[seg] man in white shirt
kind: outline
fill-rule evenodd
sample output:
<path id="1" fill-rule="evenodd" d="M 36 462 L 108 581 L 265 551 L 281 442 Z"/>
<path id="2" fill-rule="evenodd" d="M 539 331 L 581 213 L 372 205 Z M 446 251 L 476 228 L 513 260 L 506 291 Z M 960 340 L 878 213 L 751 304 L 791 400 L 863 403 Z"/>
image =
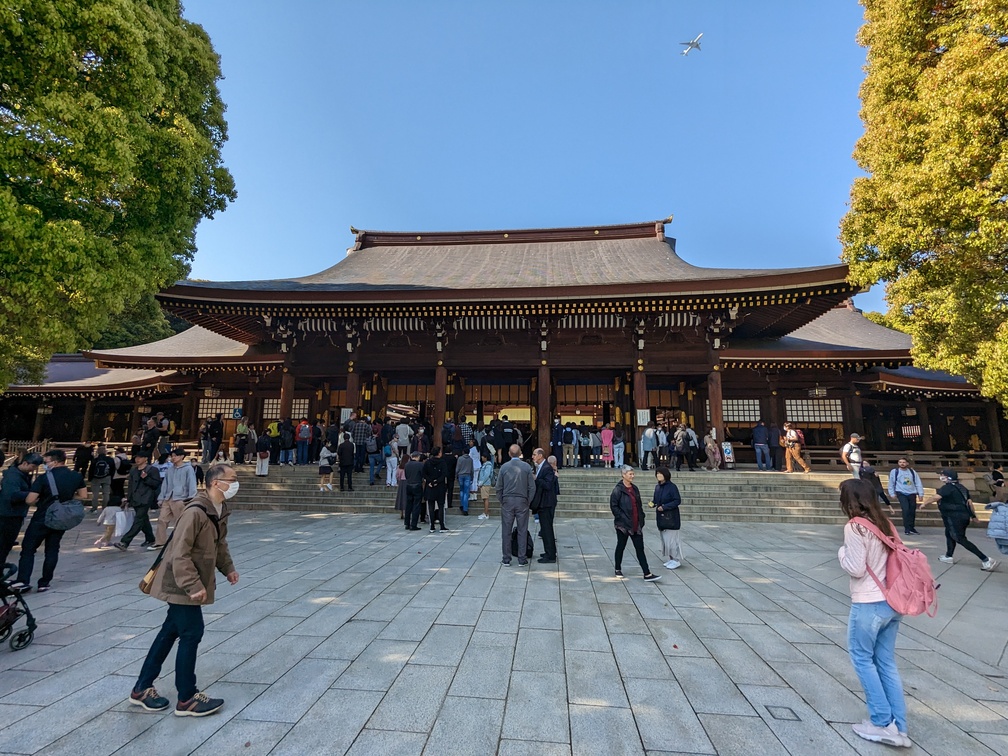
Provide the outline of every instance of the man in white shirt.
<path id="1" fill-rule="evenodd" d="M 841 454 L 844 463 L 852 473 L 853 478 L 860 479 L 861 475 L 862 452 L 859 443 L 861 436 L 856 433 L 851 433 L 849 442 L 842 447 Z"/>

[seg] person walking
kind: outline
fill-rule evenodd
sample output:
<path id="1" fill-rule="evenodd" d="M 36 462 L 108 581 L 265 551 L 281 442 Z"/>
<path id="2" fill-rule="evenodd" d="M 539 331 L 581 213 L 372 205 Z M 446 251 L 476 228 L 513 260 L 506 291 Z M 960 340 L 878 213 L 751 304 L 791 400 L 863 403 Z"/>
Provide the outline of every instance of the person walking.
<path id="1" fill-rule="evenodd" d="M 178 645 L 175 661 L 175 684 L 179 698 L 174 711 L 176 716 L 204 717 L 215 713 L 225 705 L 223 699 L 211 698 L 198 689 L 196 674 L 196 662 L 199 644 L 204 632 L 203 606 L 213 604 L 215 599 L 215 569 L 219 570 L 233 586 L 240 580 L 227 544 L 228 517 L 231 512 L 227 502 L 237 494 L 239 487 L 236 471 L 230 465 L 216 465 L 206 473 L 206 487 L 187 505 L 179 519 L 174 538 L 166 546 L 150 587 L 150 595 L 168 604 L 166 619 L 152 644 L 128 699 L 129 703 L 151 711 L 162 711 L 170 705 L 169 700 L 159 694 L 154 684 L 177 639 Z"/>
<path id="2" fill-rule="evenodd" d="M 806 474 L 811 473 L 811 469 L 805 461 L 802 453 L 804 445 L 804 437 L 803 433 L 789 422 L 785 422 L 783 427 L 785 432 L 784 436 L 786 469 L 786 473 L 793 473 L 792 462 L 797 462 L 803 469 Z"/>
<path id="3" fill-rule="evenodd" d="M 628 539 L 632 541 L 645 580 L 650 582 L 659 580 L 660 576 L 655 575 L 650 571 L 644 549 L 643 536 L 643 527 L 645 518 L 640 491 L 634 483 L 635 471 L 631 466 L 625 464 L 621 470 L 622 479 L 615 486 L 610 497 L 610 508 L 613 513 L 617 542 L 614 558 L 616 577 L 623 578 L 621 564 Z"/>
<path id="4" fill-rule="evenodd" d="M 114 462 L 104 445 L 100 444 L 97 449 L 97 453 L 88 466 L 87 475 L 91 488 L 91 512 L 95 512 L 100 508 L 104 508 L 108 506 L 111 493 L 111 485 L 114 468 Z"/>
<path id="5" fill-rule="evenodd" d="M 856 433 L 850 434 L 849 442 L 844 445 L 841 450 L 841 458 L 850 471 L 853 478 L 860 479 L 862 472 L 862 464 L 863 458 L 861 449 L 859 443 L 862 437 Z"/>
<path id="6" fill-rule="evenodd" d="M 770 432 L 761 418 L 756 424 L 752 430 L 752 443 L 755 453 L 758 470 L 763 471 L 769 469 L 772 465 L 771 455 L 769 443 L 770 437 Z M 779 432 L 778 434 L 778 444 L 779 442 Z"/>
<path id="7" fill-rule="evenodd" d="M 406 493 L 406 504 L 404 512 L 405 530 L 419 531 L 418 522 L 423 502 L 423 464 L 420 460 L 420 452 L 415 452 L 410 455 L 403 468 Z"/>
<path id="8" fill-rule="evenodd" d="M 897 498 L 901 506 L 903 527 L 906 535 L 919 535 L 915 527 L 915 520 L 918 498 L 924 499 L 924 491 L 921 479 L 914 469 L 910 465 L 907 459 L 901 457 L 897 463 L 897 467 L 890 471 L 888 478 L 888 496 Z"/>
<path id="9" fill-rule="evenodd" d="M 336 452 L 330 445 L 326 444 L 322 448 L 319 454 L 318 466 L 319 474 L 319 491 L 333 491 L 333 469 L 334 463 L 338 463 L 338 456 Z"/>
<path id="10" fill-rule="evenodd" d="M 162 482 L 158 499 L 159 503 L 158 523 L 155 535 L 155 543 L 147 548 L 150 550 L 161 549 L 168 539 L 168 527 L 175 524 L 188 502 L 197 494 L 197 482 L 194 468 L 187 462 L 185 449 L 178 447 L 170 451 L 169 456 L 170 465 L 162 473 Z"/>
<path id="11" fill-rule="evenodd" d="M 478 475 L 478 491 L 483 503 L 483 513 L 479 515 L 478 519 L 485 520 L 489 518 L 489 510 L 490 490 L 493 484 L 493 478 L 494 466 L 490 450 L 481 453 L 481 464 Z"/>
<path id="12" fill-rule="evenodd" d="M 531 467 L 521 459 L 521 447 L 512 443 L 508 448 L 509 460 L 500 467 L 497 478 L 496 491 L 501 513 L 502 565 L 510 566 L 512 557 L 511 546 L 512 529 L 517 527 L 518 561 L 520 566 L 527 566 L 526 548 L 528 528 L 529 508 L 536 491 L 535 477 Z"/>
<path id="13" fill-rule="evenodd" d="M 63 450 L 56 448 L 43 453 L 43 460 L 46 466 L 46 474 L 37 476 L 24 500 L 27 505 L 36 507 L 22 538 L 17 581 L 11 585 L 22 592 L 30 591 L 30 583 L 34 565 L 35 554 L 39 547 L 44 545 L 43 571 L 37 585 L 38 592 L 48 591 L 53 578 L 58 560 L 61 539 L 66 531 L 48 527 L 45 523 L 46 510 L 56 501 L 83 500 L 87 497 L 87 487 L 82 475 L 66 467 L 66 456 Z"/>
<path id="14" fill-rule="evenodd" d="M 146 548 L 155 545 L 155 539 L 149 518 L 149 511 L 156 502 L 162 483 L 161 476 L 157 469 L 150 464 L 146 452 L 142 450 L 136 454 L 135 462 L 128 476 L 128 505 L 134 507 L 134 523 L 118 542 L 112 544 L 121 551 L 125 551 L 134 537 L 142 531 L 145 537 L 142 548 Z"/>
<path id="15" fill-rule="evenodd" d="M 459 491 L 461 512 L 463 516 L 468 516 L 469 503 L 471 491 L 471 485 L 474 473 L 474 468 L 472 458 L 468 453 L 462 453 L 457 458 L 453 474 L 458 483 Z"/>
<path id="16" fill-rule="evenodd" d="M 869 719 L 852 725 L 853 731 L 861 738 L 894 746 L 911 747 L 907 733 L 907 713 L 902 683 L 895 661 L 895 646 L 902 616 L 893 610 L 875 579 L 885 585 L 888 553 L 888 547 L 867 528 L 855 522 L 855 517 L 867 520 L 885 534 L 897 539 L 894 527 L 882 511 L 874 490 L 864 481 L 848 479 L 840 483 L 840 508 L 848 518 L 844 531 L 844 542 L 837 552 L 840 565 L 850 576 L 851 606 L 848 623 L 848 650 L 851 661 L 865 694 Z"/>
<path id="17" fill-rule="evenodd" d="M 662 540 L 662 555 L 665 560 L 664 566 L 671 570 L 679 568 L 683 562 L 680 535 L 681 522 L 680 513 L 681 497 L 678 487 L 670 479 L 670 469 L 666 466 L 660 466 L 655 473 L 657 483 L 649 506 L 656 509 L 656 521 Z"/>
<path id="18" fill-rule="evenodd" d="M 26 500 L 31 490 L 31 476 L 44 460 L 39 454 L 26 452 L 13 464 L 4 469 L 0 481 L 0 568 L 5 563 L 18 538 L 22 524 L 28 513 L 29 507 Z"/>
<path id="19" fill-rule="evenodd" d="M 981 571 L 991 571 L 997 566 L 998 562 L 989 558 L 966 537 L 966 530 L 972 522 L 978 521 L 967 489 L 958 480 L 958 472 L 944 468 L 938 476 L 943 485 L 937 489 L 936 494 L 922 501 L 918 508 L 922 508 L 932 503 L 937 503 L 945 527 L 946 553 L 938 558 L 942 563 L 954 564 L 953 555 L 957 544 L 962 546 L 981 560 Z"/>
<path id="20" fill-rule="evenodd" d="M 343 432 L 343 440 L 337 448 L 337 457 L 339 468 L 339 479 L 340 491 L 353 491 L 352 478 L 352 474 L 355 468 L 356 456 L 356 452 L 354 443 L 349 432 Z"/>
<path id="21" fill-rule="evenodd" d="M 541 447 L 533 450 L 533 461 L 535 480 L 535 491 L 529 510 L 537 515 L 544 549 L 537 563 L 556 563 L 557 553 L 554 525 L 558 491 L 557 472 L 547 460 L 545 452 Z"/>
<path id="22" fill-rule="evenodd" d="M 435 532 L 434 522 L 439 520 L 442 532 L 447 530 L 444 519 L 445 515 L 445 503 L 447 475 L 445 470 L 441 447 L 435 446 L 432 451 L 431 456 L 424 462 L 422 471 L 424 488 L 424 498 L 427 504 L 427 511 L 431 533 Z"/>

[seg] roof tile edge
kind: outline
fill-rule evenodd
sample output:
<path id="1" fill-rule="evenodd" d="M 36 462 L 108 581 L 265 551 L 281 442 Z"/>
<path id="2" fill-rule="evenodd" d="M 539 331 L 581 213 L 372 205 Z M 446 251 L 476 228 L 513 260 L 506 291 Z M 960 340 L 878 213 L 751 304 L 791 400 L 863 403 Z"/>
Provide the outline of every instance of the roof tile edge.
<path id="1" fill-rule="evenodd" d="M 505 244 L 568 241 L 587 241 L 605 239 L 627 239 L 654 238 L 664 241 L 664 227 L 668 219 L 630 224 L 538 229 L 506 229 L 486 231 L 414 232 L 362 231 L 358 233 L 354 250 L 379 247 Z"/>

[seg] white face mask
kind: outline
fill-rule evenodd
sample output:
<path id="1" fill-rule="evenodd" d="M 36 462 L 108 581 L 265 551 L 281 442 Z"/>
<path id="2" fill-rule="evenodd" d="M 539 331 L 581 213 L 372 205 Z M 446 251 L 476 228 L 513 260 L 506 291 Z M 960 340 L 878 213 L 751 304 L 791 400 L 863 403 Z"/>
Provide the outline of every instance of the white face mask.
<path id="1" fill-rule="evenodd" d="M 238 492 L 240 486 L 239 481 L 234 481 L 229 484 L 227 489 L 223 493 L 224 497 L 229 500 L 235 496 Z"/>

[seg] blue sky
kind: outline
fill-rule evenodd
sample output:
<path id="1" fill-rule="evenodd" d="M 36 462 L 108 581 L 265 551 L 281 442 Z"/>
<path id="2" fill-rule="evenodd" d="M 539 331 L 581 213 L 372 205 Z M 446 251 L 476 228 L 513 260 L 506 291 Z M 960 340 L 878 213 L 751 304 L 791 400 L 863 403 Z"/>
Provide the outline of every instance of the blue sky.
<path id="1" fill-rule="evenodd" d="M 849 156 L 862 131 L 857 94 L 866 52 L 854 42 L 863 11 L 854 0 L 702 0 L 587 0 L 292 2 L 280 4 L 258 0 L 190 0 L 184 15 L 205 27 L 221 57 L 230 137 L 223 155 L 237 182 L 239 198 L 226 212 L 200 226 L 192 276 L 209 279 L 283 278 L 315 273 L 342 259 L 353 240 L 348 227 L 381 230 L 460 230 L 595 225 L 676 217 L 669 231 L 683 259 L 700 266 L 779 267 L 834 264 L 839 256 L 838 229 L 858 167 Z M 679 43 L 703 31 L 702 50 L 683 58 Z M 879 286 L 857 300 L 864 309 L 884 308 Z"/>

